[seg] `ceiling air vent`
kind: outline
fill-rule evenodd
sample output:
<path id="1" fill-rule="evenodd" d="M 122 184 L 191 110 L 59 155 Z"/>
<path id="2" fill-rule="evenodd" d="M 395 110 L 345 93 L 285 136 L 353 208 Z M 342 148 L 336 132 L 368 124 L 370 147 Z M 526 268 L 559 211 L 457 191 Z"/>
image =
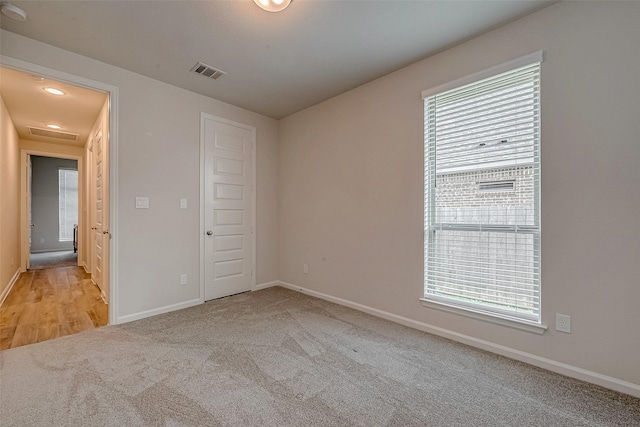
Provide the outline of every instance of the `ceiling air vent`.
<path id="1" fill-rule="evenodd" d="M 205 64 L 200 62 L 197 62 L 190 71 L 191 71 L 209 78 L 216 80 L 223 75 L 227 74 L 225 72 Z"/>
<path id="2" fill-rule="evenodd" d="M 61 139 L 69 141 L 78 141 L 78 134 L 67 133 L 63 132 L 37 128 L 32 127 L 28 127 L 30 134 L 35 136 L 39 136 L 52 138 Z"/>

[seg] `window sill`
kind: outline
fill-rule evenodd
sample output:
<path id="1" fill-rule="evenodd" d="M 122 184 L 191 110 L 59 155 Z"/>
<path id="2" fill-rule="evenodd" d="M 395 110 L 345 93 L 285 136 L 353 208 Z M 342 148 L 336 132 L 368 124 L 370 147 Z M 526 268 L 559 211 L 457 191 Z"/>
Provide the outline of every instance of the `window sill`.
<path id="1" fill-rule="evenodd" d="M 425 307 L 467 317 L 512 328 L 542 335 L 549 328 L 545 325 L 504 317 L 497 315 L 492 315 L 466 308 L 461 308 L 440 302 L 420 298 L 421 304 Z"/>

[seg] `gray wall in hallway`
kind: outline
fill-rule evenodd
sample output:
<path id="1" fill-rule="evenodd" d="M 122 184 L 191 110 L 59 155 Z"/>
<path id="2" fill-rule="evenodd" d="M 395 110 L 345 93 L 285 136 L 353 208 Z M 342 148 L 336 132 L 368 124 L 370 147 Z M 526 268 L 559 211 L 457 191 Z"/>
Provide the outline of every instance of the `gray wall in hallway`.
<path id="1" fill-rule="evenodd" d="M 32 224 L 31 253 L 73 249 L 73 241 L 60 242 L 58 226 L 59 214 L 59 177 L 58 172 L 59 168 L 77 170 L 78 164 L 76 160 L 36 156 L 32 156 Z"/>

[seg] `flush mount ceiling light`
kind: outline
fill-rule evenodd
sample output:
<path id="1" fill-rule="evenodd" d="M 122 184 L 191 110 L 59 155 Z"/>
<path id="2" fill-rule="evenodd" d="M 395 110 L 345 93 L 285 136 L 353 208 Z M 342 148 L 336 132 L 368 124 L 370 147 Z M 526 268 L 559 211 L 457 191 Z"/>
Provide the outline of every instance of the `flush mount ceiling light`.
<path id="1" fill-rule="evenodd" d="M 0 10 L 2 14 L 14 20 L 19 21 L 25 21 L 27 18 L 27 13 L 22 9 L 16 6 L 9 3 L 4 3 L 0 5 Z"/>
<path id="2" fill-rule="evenodd" d="M 55 95 L 61 96 L 65 94 L 64 92 L 58 89 L 49 87 L 45 87 L 47 88 L 42 89 L 49 93 Z"/>
<path id="3" fill-rule="evenodd" d="M 62 129 L 62 127 L 58 125 L 52 124 L 48 124 L 46 125 L 48 128 L 55 129 Z"/>
<path id="4" fill-rule="evenodd" d="M 253 0 L 259 7 L 266 11 L 271 12 L 279 12 L 283 10 L 288 7 L 292 0 Z"/>

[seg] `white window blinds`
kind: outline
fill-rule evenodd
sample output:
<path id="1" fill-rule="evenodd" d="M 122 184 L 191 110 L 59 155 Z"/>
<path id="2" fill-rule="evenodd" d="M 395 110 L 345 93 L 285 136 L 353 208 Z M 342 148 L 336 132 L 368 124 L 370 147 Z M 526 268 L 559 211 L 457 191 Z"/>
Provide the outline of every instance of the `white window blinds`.
<path id="1" fill-rule="evenodd" d="M 517 67 L 460 86 L 425 95 L 425 300 L 498 316 L 540 323 L 540 227 L 539 223 L 540 143 L 540 97 L 539 70 L 541 57 L 538 53 L 523 66 L 520 60 Z"/>
<path id="2" fill-rule="evenodd" d="M 73 241 L 74 226 L 78 221 L 78 174 L 77 170 L 59 169 L 59 241 Z"/>

